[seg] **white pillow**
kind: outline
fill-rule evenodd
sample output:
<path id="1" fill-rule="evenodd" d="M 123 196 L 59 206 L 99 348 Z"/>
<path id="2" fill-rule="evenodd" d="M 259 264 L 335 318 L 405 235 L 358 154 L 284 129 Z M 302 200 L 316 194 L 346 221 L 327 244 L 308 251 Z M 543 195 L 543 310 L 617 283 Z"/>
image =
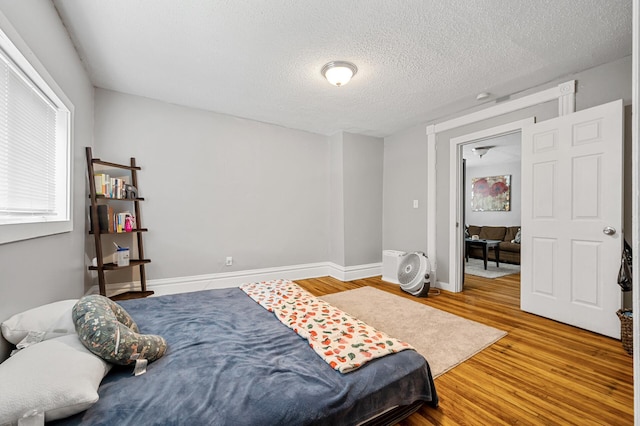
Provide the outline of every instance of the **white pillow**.
<path id="1" fill-rule="evenodd" d="M 34 409 L 45 413 L 45 420 L 49 421 L 66 417 L 85 410 L 99 400 L 97 390 L 102 379 L 108 372 L 111 366 L 87 350 L 76 335 L 67 335 L 39 343 L 24 349 L 0 364 L 0 425 L 15 422 L 26 413 Z"/>
<path id="2" fill-rule="evenodd" d="M 521 228 L 519 228 L 515 237 L 512 241 L 511 239 L 511 243 L 514 243 L 521 244 Z"/>
<path id="3" fill-rule="evenodd" d="M 72 309 L 78 299 L 65 300 L 44 305 L 16 314 L 2 323 L 1 328 L 2 334 L 6 340 L 15 345 L 19 343 L 31 331 L 47 332 L 43 340 L 55 338 L 68 334 L 75 334 L 75 327 L 72 317 Z"/>

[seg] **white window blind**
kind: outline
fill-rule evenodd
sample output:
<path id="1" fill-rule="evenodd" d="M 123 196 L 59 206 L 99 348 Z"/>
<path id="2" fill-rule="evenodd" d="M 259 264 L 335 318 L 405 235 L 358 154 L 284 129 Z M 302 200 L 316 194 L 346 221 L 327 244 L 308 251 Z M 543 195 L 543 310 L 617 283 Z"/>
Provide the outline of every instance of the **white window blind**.
<path id="1" fill-rule="evenodd" d="M 0 244 L 8 242 L 71 230 L 70 217 L 70 111 L 43 78 L 8 39 L 5 34 L 0 34 Z M 67 226 L 44 226 L 56 222 L 66 222 Z"/>
<path id="2" fill-rule="evenodd" d="M 56 184 L 55 180 L 56 162 L 56 119 L 57 111 L 39 90 L 31 84 L 12 67 L 6 55 L 0 55 L 2 71 L 2 82 L 0 89 L 0 213 L 4 216 L 36 215 L 47 216 L 56 215 Z"/>

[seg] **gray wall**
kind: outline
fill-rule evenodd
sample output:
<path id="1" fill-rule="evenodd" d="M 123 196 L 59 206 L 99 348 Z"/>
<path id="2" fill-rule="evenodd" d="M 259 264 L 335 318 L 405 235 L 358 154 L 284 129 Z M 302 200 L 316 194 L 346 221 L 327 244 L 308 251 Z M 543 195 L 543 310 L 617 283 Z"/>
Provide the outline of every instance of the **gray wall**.
<path id="1" fill-rule="evenodd" d="M 383 249 L 388 250 L 415 251 L 427 252 L 427 144 L 426 129 L 424 125 L 420 125 L 388 137 L 384 138 L 383 203 Z M 413 208 L 413 200 L 418 200 L 418 209 Z"/>
<path id="2" fill-rule="evenodd" d="M 330 239 L 329 260 L 337 265 L 345 266 L 345 233 L 344 210 L 344 155 L 343 132 L 338 132 L 328 138 L 330 153 L 329 171 L 330 175 L 330 222 L 329 227 Z"/>
<path id="3" fill-rule="evenodd" d="M 96 88 L 95 117 L 95 156 L 110 161 L 127 163 L 132 155 L 143 169 L 139 174 L 140 195 L 145 198 L 141 214 L 143 223 L 150 231 L 144 235 L 146 256 L 153 259 L 147 270 L 149 279 L 170 278 L 330 261 L 342 267 L 379 262 L 382 256 L 382 195 L 383 139 L 341 132 L 329 137 L 161 102 Z M 109 280 L 113 283 L 128 281 L 131 277 L 119 276 Z M 225 256 L 233 256 L 234 266 L 224 266 Z"/>
<path id="4" fill-rule="evenodd" d="M 0 9 L 31 50 L 75 106 L 73 166 L 73 231 L 69 233 L 0 245 L 0 321 L 19 311 L 50 302 L 70 298 L 78 298 L 84 293 L 85 261 L 85 210 L 86 195 L 84 146 L 92 144 L 93 118 L 93 88 L 68 36 L 51 2 L 39 0 L 0 0 Z M 0 360 L 5 347 L 0 343 Z M 10 29 L 2 28 L 10 35 Z"/>
<path id="5" fill-rule="evenodd" d="M 466 192 L 465 196 L 466 214 L 465 224 L 483 226 L 519 226 L 521 223 L 521 162 L 511 162 L 485 166 L 467 167 L 466 172 Z M 472 178 L 499 175 L 511 175 L 511 187 L 510 196 L 511 200 L 510 211 L 488 211 L 474 212 L 471 208 L 471 198 Z"/>
<path id="6" fill-rule="evenodd" d="M 153 261 L 148 267 L 148 279 L 180 277 L 328 261 L 329 255 L 329 144 L 324 136 L 190 108 L 100 89 L 96 89 L 95 118 L 95 156 L 110 161 L 127 163 L 130 156 L 135 157 L 142 170 L 139 174 L 139 194 L 145 198 L 141 213 L 143 224 L 150 231 L 144 234 L 145 255 Z M 233 256 L 233 266 L 224 266 L 225 256 Z"/>
<path id="7" fill-rule="evenodd" d="M 401 178 L 410 172 L 398 171 L 399 158 L 403 159 L 402 166 L 406 169 L 426 169 L 426 123 L 385 139 L 385 149 L 384 224 L 383 239 L 385 248 L 406 250 L 417 242 L 413 233 L 426 236 L 427 224 L 426 213 L 414 216 L 407 214 L 406 199 L 409 193 L 426 191 L 426 170 L 421 181 L 412 182 Z M 438 134 L 436 138 L 437 189 L 436 198 L 436 219 L 437 273 L 439 281 L 448 282 L 449 250 L 449 148 L 452 138 L 533 116 L 540 122 L 557 116 L 558 104 L 554 101 Z M 530 89 L 513 98 L 519 97 L 555 86 L 559 83 L 574 79 L 578 81 L 576 100 L 576 110 L 581 110 L 618 99 L 624 99 L 625 106 L 631 103 L 631 58 L 627 57 L 621 60 L 566 77 L 542 86 Z M 476 109 L 486 108 L 486 104 Z M 624 173 L 632 173 L 629 169 Z"/>
<path id="8" fill-rule="evenodd" d="M 344 266 L 352 266 L 380 262 L 382 258 L 382 204 L 383 192 L 382 188 L 383 178 L 383 139 L 344 132 L 343 136 L 344 160 L 344 199 L 345 261 Z"/>

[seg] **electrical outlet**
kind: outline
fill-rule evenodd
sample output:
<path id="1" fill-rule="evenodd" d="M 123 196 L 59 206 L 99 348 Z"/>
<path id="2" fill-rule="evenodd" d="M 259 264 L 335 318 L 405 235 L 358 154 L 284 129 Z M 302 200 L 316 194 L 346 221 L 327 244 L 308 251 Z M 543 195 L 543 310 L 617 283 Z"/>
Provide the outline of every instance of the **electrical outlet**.
<path id="1" fill-rule="evenodd" d="M 413 200 L 413 208 L 416 209 L 419 207 L 419 201 L 417 200 Z"/>
<path id="2" fill-rule="evenodd" d="M 227 256 L 229 257 L 226 257 L 225 264 L 227 266 L 232 266 L 233 264 L 233 258 L 231 256 Z"/>

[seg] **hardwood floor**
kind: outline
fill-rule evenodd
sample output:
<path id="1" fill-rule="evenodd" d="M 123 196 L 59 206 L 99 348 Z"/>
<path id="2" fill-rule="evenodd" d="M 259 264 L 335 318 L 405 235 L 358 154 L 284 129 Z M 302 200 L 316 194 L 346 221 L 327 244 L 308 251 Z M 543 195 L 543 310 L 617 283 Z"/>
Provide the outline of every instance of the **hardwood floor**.
<path id="1" fill-rule="evenodd" d="M 435 381 L 441 404 L 436 409 L 424 406 L 400 425 L 571 425 L 633 425 L 633 359 L 623 349 L 619 341 L 520 311 L 519 306 L 519 274 L 491 280 L 469 275 L 465 277 L 465 291 L 461 293 L 444 292 L 419 299 L 402 292 L 398 286 L 383 282 L 379 277 L 343 282 L 329 277 L 295 281 L 312 293 L 319 296 L 369 285 L 508 332 L 507 336 L 462 364 L 439 377 Z"/>

